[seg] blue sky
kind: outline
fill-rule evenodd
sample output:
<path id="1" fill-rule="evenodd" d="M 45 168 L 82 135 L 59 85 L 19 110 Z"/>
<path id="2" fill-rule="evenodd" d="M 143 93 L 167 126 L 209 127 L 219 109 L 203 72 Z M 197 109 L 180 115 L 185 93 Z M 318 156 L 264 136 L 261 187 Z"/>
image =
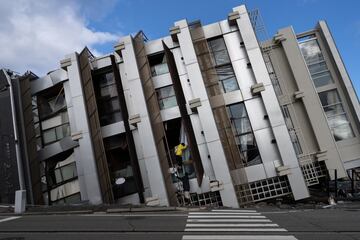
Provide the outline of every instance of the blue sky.
<path id="1" fill-rule="evenodd" d="M 292 25 L 297 33 L 299 33 L 313 28 L 318 20 L 326 20 L 335 39 L 338 48 L 359 96 L 360 94 L 360 66 L 358 58 L 360 54 L 360 1 L 356 0 L 348 1 L 322 0 L 251 0 L 247 1 L 225 0 L 193 0 L 171 1 L 149 0 L 133 0 L 129 1 L 121 0 L 115 3 L 112 10 L 110 10 L 108 15 L 92 21 L 91 26 L 102 31 L 107 31 L 120 32 L 123 34 L 135 33 L 139 30 L 143 30 L 149 39 L 154 39 L 168 35 L 168 29 L 172 26 L 175 21 L 186 18 L 190 21 L 200 19 L 203 24 L 210 23 L 224 19 L 234 6 L 246 4 L 248 9 L 259 9 L 264 20 L 269 36 L 275 35 L 277 29 Z M 104 45 L 98 49 L 104 52 L 111 51 L 111 46 Z"/>
<path id="2" fill-rule="evenodd" d="M 99 0 L 13 0 L 9 1 L 3 0 L 0 6 L 0 45 L 5 47 L 1 48 L 0 61 L 0 68 L 8 68 L 22 73 L 29 69 L 40 76 L 59 67 L 59 62 L 69 53 L 82 50 L 87 45 L 95 55 L 99 55 L 112 52 L 114 43 L 122 36 L 135 33 L 142 29 L 150 40 L 168 35 L 168 30 L 174 22 L 185 18 L 190 21 L 200 19 L 204 25 L 225 19 L 232 8 L 245 3 L 250 10 L 259 8 L 270 37 L 280 28 L 292 25 L 297 33 L 312 29 L 318 20 L 323 19 L 327 21 L 349 74 L 357 91 L 360 96 L 360 68 L 358 57 L 360 53 L 360 0 L 339 1 L 333 0 L 194 0 Z"/>

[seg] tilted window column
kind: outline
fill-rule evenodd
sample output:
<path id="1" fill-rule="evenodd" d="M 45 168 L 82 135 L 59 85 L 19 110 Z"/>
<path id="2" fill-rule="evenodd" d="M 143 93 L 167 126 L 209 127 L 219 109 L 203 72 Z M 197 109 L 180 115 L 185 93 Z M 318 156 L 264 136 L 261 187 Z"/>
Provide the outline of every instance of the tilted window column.
<path id="1" fill-rule="evenodd" d="M 327 117 L 328 123 L 335 140 L 338 141 L 354 137 L 354 134 L 346 113 L 343 106 L 338 93 L 336 89 L 319 93 L 320 100 L 322 104 L 325 113 Z"/>
<path id="2" fill-rule="evenodd" d="M 213 62 L 213 67 L 215 65 L 216 73 L 219 79 L 219 83 L 224 93 L 231 92 L 239 89 L 239 87 L 235 75 L 225 43 L 223 37 L 207 40 L 210 52 L 211 58 Z"/>
<path id="3" fill-rule="evenodd" d="M 312 38 L 299 43 L 300 49 L 302 53 L 315 86 L 315 87 L 319 87 L 327 85 L 333 83 L 333 79 L 332 78 L 329 70 L 326 64 L 325 60 L 318 43 L 316 39 Z"/>
<path id="4" fill-rule="evenodd" d="M 251 124 L 246 111 L 244 103 L 239 103 L 231 105 L 227 107 L 231 122 L 236 142 L 240 151 L 244 166 L 249 166 L 258 164 L 262 163 L 260 155 L 256 142 L 252 129 Z"/>
<path id="5" fill-rule="evenodd" d="M 118 122 L 123 120 L 122 114 L 121 112 L 119 99 L 113 72 L 111 71 L 107 71 L 105 72 L 95 72 L 94 77 L 94 88 L 96 95 L 100 121 L 100 125 L 103 126 Z"/>
<path id="6" fill-rule="evenodd" d="M 42 144 L 38 144 L 38 150 L 43 146 L 59 141 L 63 138 L 71 135 L 69 122 L 65 97 L 64 89 L 62 85 L 58 85 L 48 90 L 44 93 L 40 94 L 36 97 L 33 97 L 33 118 L 35 123 L 35 127 L 38 135 L 39 130 L 41 132 Z M 40 123 L 35 122 L 36 121 Z"/>

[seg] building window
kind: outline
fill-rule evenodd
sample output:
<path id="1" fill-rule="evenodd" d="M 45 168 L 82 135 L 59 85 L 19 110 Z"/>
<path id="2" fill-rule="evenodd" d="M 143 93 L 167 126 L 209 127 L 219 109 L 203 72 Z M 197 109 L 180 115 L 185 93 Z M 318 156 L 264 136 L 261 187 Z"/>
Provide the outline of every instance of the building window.
<path id="1" fill-rule="evenodd" d="M 302 150 L 297 134 L 296 130 L 295 128 L 287 105 L 283 105 L 285 106 L 282 106 L 282 111 L 289 134 L 294 148 L 295 152 L 297 156 L 303 153 Z"/>
<path id="2" fill-rule="evenodd" d="M 58 141 L 66 137 L 71 135 L 69 120 L 68 116 L 64 90 L 63 85 L 53 87 L 44 93 L 37 96 L 38 97 L 33 97 L 33 116 L 36 136 L 39 142 L 41 134 L 42 142 L 44 146 Z M 39 150 L 42 144 L 38 143 L 38 148 Z M 38 105 L 38 108 L 34 107 Z"/>
<path id="3" fill-rule="evenodd" d="M 62 183 L 71 179 L 73 179 L 77 177 L 77 174 L 76 163 L 74 162 L 71 163 L 60 167 L 55 169 L 54 172 L 55 176 L 56 184 Z"/>
<path id="4" fill-rule="evenodd" d="M 249 166 L 258 164 L 262 163 L 262 162 L 257 145 L 255 139 L 252 129 L 251 124 L 246 111 L 244 103 L 236 103 L 238 104 L 229 105 L 228 110 L 236 142 L 240 151 L 242 157 L 243 162 L 245 166 Z"/>
<path id="5" fill-rule="evenodd" d="M 300 49 L 307 65 L 308 69 L 310 73 L 315 86 L 315 87 L 319 87 L 327 85 L 333 83 L 333 79 L 332 78 L 329 70 L 327 66 L 320 48 L 318 43 L 316 39 L 311 39 L 299 43 Z"/>
<path id="6" fill-rule="evenodd" d="M 159 104 L 160 110 L 161 110 L 177 106 L 177 103 L 175 94 L 174 89 L 172 85 L 161 88 L 157 89 L 156 90 L 157 96 Z"/>
<path id="7" fill-rule="evenodd" d="M 214 65 L 219 79 L 219 83 L 224 93 L 231 92 L 239 89 L 239 88 L 229 56 L 225 44 L 224 40 L 221 36 L 221 38 L 217 38 L 208 40 L 208 44 L 213 63 L 213 67 Z"/>
<path id="8" fill-rule="evenodd" d="M 41 126 L 44 145 L 45 145 L 58 141 L 67 136 L 70 136 L 70 128 L 68 116 L 67 112 L 62 112 L 57 115 L 51 118 L 45 120 L 41 122 Z"/>
<path id="9" fill-rule="evenodd" d="M 129 146 L 127 142 L 125 134 L 122 134 L 104 138 L 104 147 L 105 147 L 111 182 L 113 187 L 112 188 L 115 200 L 117 199 L 137 192 L 137 188 L 134 175 L 129 152 Z M 124 184 L 116 185 L 116 180 L 120 178 L 124 178 L 125 180 Z"/>
<path id="10" fill-rule="evenodd" d="M 100 125 L 103 126 L 118 122 L 123 120 L 121 112 L 116 83 L 113 72 L 104 72 L 106 73 L 100 72 L 102 73 L 95 73 L 94 80 L 94 87 L 95 89 L 98 108 L 98 112 L 100 120 Z"/>
<path id="11" fill-rule="evenodd" d="M 148 59 L 151 71 L 151 75 L 154 77 L 155 76 L 161 75 L 169 72 L 168 66 L 166 60 L 165 54 L 163 53 L 159 53 L 161 54 L 157 54 L 148 56 Z"/>
<path id="12" fill-rule="evenodd" d="M 333 90 L 327 91 L 319 93 L 320 100 L 323 107 L 325 113 L 327 117 L 328 123 L 335 140 L 338 141 L 355 137 L 353 131 L 342 104 L 338 93 L 336 89 Z"/>

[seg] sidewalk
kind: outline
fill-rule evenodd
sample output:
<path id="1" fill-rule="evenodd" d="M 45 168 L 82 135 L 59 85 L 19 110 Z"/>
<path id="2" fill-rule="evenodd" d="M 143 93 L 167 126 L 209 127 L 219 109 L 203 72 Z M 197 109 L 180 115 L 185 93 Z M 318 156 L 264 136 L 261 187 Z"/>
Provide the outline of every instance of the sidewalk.
<path id="1" fill-rule="evenodd" d="M 178 212 L 199 211 L 211 209 L 211 207 L 149 207 L 141 205 L 134 206 L 130 205 L 100 205 L 78 204 L 76 205 L 43 206 L 28 206 L 25 213 L 22 215 L 38 215 L 83 214 L 98 214 L 96 213 L 107 214 L 121 213 L 160 212 L 164 213 L 173 212 Z M 336 205 L 330 205 L 326 202 L 316 202 L 310 201 L 302 203 L 270 203 L 262 202 L 245 206 L 240 209 L 254 209 L 264 211 L 298 210 L 305 209 L 323 209 L 328 208 L 337 209 L 360 210 L 360 201 L 338 200 Z M 14 212 L 13 206 L 9 205 L 0 205 L 0 215 L 16 215 Z M 224 208 L 225 209 L 231 209 L 229 208 Z"/>

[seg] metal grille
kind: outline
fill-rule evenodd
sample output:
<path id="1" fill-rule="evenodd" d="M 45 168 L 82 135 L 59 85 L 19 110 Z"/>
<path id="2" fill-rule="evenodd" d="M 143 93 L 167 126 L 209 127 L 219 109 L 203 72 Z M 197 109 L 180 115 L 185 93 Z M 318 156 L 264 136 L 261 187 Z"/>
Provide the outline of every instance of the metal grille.
<path id="1" fill-rule="evenodd" d="M 262 201 L 268 199 L 275 198 L 281 196 L 287 195 L 291 193 L 291 189 L 288 180 L 286 176 L 282 176 L 278 177 L 275 177 L 240 185 L 235 186 L 236 193 L 240 203 L 246 203 Z"/>
<path id="2" fill-rule="evenodd" d="M 195 193 L 191 193 L 190 196 L 190 205 L 193 206 L 198 206 L 215 207 L 219 207 L 223 206 L 221 198 L 219 191 L 214 191 L 216 192 L 212 192 L 200 193 L 201 194 Z M 185 204 L 185 200 L 183 195 L 182 194 L 177 196 L 178 206 L 184 206 Z"/>
<path id="3" fill-rule="evenodd" d="M 305 179 L 307 186 L 310 186 L 314 185 L 319 184 L 319 178 L 324 177 L 326 176 L 326 172 L 327 172 L 325 164 L 322 160 L 321 162 L 316 161 L 312 161 L 301 165 L 301 169 Z"/>

